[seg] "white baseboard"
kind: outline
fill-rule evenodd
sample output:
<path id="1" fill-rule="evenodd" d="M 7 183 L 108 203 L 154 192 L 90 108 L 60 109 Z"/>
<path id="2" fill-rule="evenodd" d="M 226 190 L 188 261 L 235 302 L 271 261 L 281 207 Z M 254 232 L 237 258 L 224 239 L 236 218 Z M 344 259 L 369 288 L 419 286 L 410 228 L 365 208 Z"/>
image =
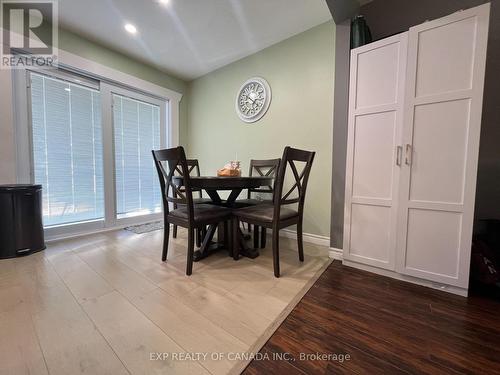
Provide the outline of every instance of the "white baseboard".
<path id="1" fill-rule="evenodd" d="M 342 261 L 343 259 L 343 251 L 342 249 L 334 248 L 330 247 L 329 253 L 329 257 L 333 259 Z"/>
<path id="2" fill-rule="evenodd" d="M 330 245 L 330 238 L 326 236 L 322 236 L 314 234 L 304 233 L 303 234 L 303 241 L 309 243 L 321 246 L 329 247 Z M 280 236 L 283 237 L 292 239 L 296 239 L 297 237 L 296 231 L 291 230 L 287 229 L 284 229 L 280 230 Z"/>
<path id="3" fill-rule="evenodd" d="M 73 238 L 76 238 L 89 235 L 114 231 L 122 229 L 126 227 L 131 226 L 131 224 L 124 225 L 119 225 L 112 227 L 102 228 L 90 230 L 77 231 L 61 235 L 47 237 L 44 242 L 49 242 Z M 330 242 L 330 238 L 326 236 L 314 235 L 316 234 L 303 233 L 303 241 L 309 243 L 321 246 L 329 247 Z M 296 231 L 285 229 L 280 230 L 280 236 L 291 239 L 296 239 Z M 148 223 L 149 221 L 143 223 L 139 222 L 132 225 L 138 225 Z M 271 234 L 273 230 L 268 230 L 269 234 Z M 339 249 L 340 253 L 343 251 Z"/>

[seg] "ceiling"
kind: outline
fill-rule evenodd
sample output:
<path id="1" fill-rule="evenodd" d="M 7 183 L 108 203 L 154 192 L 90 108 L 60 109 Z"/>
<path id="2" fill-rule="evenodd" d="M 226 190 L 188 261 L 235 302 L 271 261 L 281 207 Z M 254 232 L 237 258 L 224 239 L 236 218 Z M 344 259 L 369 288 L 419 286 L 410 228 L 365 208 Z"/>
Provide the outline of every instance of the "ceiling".
<path id="1" fill-rule="evenodd" d="M 163 0 L 164 4 L 159 0 L 60 0 L 59 5 L 59 22 L 62 27 L 162 70 L 185 80 L 191 80 L 331 19 L 331 14 L 324 0 Z M 136 35 L 129 34 L 123 29 L 126 22 L 136 26 L 138 31 Z"/>

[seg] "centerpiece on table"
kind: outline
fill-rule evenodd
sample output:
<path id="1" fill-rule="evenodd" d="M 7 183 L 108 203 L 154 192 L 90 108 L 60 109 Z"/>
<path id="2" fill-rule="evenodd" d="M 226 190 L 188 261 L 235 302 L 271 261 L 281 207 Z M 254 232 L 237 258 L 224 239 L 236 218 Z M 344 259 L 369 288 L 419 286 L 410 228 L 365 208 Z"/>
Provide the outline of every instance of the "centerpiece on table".
<path id="1" fill-rule="evenodd" d="M 226 164 L 223 168 L 218 170 L 217 172 L 217 176 L 220 177 L 241 177 L 240 161 L 231 161 L 230 163 Z"/>

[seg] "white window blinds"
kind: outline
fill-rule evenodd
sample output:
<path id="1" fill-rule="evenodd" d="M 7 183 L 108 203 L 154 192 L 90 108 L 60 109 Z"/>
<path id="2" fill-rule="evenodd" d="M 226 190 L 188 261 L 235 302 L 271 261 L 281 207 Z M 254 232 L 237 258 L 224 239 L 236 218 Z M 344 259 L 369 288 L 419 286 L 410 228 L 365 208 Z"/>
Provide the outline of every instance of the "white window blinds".
<path id="1" fill-rule="evenodd" d="M 160 110 L 159 106 L 129 98 L 121 95 L 113 94 L 113 117 L 115 161 L 116 196 L 117 214 L 118 218 L 147 214 L 161 211 L 161 198 L 159 184 L 152 156 L 151 150 L 160 149 Z"/>
<path id="2" fill-rule="evenodd" d="M 43 185 L 43 211 L 44 225 L 48 226 L 100 219 L 104 216 L 103 172 L 101 109 L 100 95 L 99 91 L 85 86 L 74 84 L 62 79 L 31 73 L 31 107 L 34 175 L 35 182 Z"/>

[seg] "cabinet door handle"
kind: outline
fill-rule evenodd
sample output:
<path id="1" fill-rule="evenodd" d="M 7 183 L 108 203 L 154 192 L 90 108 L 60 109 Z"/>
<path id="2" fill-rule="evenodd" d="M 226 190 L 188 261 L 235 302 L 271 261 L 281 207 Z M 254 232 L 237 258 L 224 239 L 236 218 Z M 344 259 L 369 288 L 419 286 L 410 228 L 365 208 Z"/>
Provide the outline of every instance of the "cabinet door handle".
<path id="1" fill-rule="evenodd" d="M 412 145 L 408 144 L 406 144 L 405 162 L 406 165 L 410 166 L 412 162 Z"/>
<path id="2" fill-rule="evenodd" d="M 396 148 L 396 164 L 397 166 L 401 166 L 402 160 L 402 146 L 398 145 Z"/>

